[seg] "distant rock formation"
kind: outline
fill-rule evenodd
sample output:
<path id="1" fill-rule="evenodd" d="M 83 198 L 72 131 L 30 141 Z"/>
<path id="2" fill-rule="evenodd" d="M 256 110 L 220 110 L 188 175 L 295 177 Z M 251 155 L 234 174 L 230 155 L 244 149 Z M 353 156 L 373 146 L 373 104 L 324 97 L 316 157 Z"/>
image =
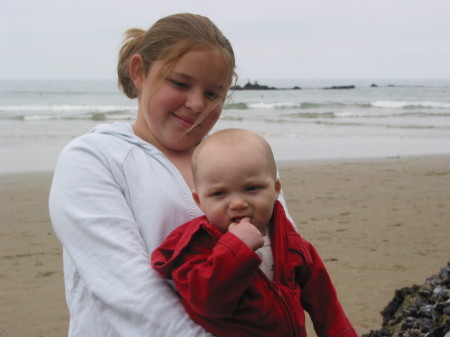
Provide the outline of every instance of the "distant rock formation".
<path id="1" fill-rule="evenodd" d="M 353 85 L 349 85 L 345 86 L 335 86 L 329 87 L 323 88 L 327 90 L 344 89 L 353 89 L 356 87 Z"/>
<path id="2" fill-rule="evenodd" d="M 294 86 L 293 88 L 289 89 L 282 89 L 274 87 L 270 87 L 266 85 L 261 85 L 256 81 L 253 83 L 252 84 L 249 80 L 245 85 L 241 87 L 242 86 L 236 85 L 231 87 L 230 89 L 233 90 L 298 90 L 302 89 L 298 86 Z"/>
<path id="3" fill-rule="evenodd" d="M 235 85 L 230 87 L 231 90 L 301 90 L 302 88 L 298 86 L 294 86 L 291 88 L 279 88 L 265 85 L 261 85 L 256 81 L 253 83 L 249 81 L 244 85 L 245 86 Z M 354 85 L 335 85 L 337 86 L 324 87 L 318 89 L 329 90 L 345 90 L 354 89 L 357 87 Z M 373 83 L 369 86 L 372 88 L 376 88 L 380 86 L 378 85 Z M 389 87 L 394 87 L 394 85 L 390 84 L 386 86 Z"/>
<path id="4" fill-rule="evenodd" d="M 270 87 L 266 85 L 260 85 L 256 80 L 253 84 L 249 81 L 242 87 L 238 85 L 232 87 L 231 89 L 234 90 L 276 90 L 276 88 L 274 87 Z"/>
<path id="5" fill-rule="evenodd" d="M 397 290 L 392 300 L 381 313 L 383 317 L 382 329 L 375 331 L 370 331 L 370 333 L 362 335 L 362 337 L 450 337 L 450 260 L 446 267 L 442 268 L 439 274 L 431 276 L 422 286 L 415 285 Z"/>

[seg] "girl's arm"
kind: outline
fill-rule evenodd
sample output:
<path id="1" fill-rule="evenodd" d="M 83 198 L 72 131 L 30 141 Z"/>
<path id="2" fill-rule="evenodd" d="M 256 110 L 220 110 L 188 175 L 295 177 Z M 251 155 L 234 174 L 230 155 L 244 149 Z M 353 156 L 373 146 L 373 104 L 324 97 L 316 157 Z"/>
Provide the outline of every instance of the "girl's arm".
<path id="1" fill-rule="evenodd" d="M 119 336 L 211 336 L 205 330 L 191 321 L 173 290 L 168 285 L 149 265 L 149 254 L 122 188 L 117 182 L 112 173 L 113 167 L 99 150 L 82 140 L 77 140 L 61 154 L 55 174 L 50 196 L 50 214 L 55 231 L 64 248 L 68 264 L 65 269 L 72 272 L 66 275 L 68 303 L 74 325 L 92 324 L 91 331 L 99 331 L 98 323 L 104 324 L 104 329 L 108 331 L 113 330 Z M 86 317 L 93 313 L 100 316 L 97 321 L 94 317 Z M 163 226 L 155 222 L 152 226 Z"/>

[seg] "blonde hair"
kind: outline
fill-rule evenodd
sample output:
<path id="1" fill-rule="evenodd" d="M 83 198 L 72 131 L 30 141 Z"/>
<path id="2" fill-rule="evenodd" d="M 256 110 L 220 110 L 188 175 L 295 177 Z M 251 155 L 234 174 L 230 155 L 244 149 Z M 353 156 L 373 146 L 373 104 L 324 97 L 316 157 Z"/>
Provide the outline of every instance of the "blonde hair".
<path id="1" fill-rule="evenodd" d="M 126 32 L 124 41 L 119 53 L 119 59 L 117 67 L 119 86 L 124 93 L 130 98 L 136 98 L 138 94 L 130 75 L 129 63 L 132 56 L 138 54 L 142 55 L 144 72 L 147 75 L 154 61 L 161 61 L 163 66 L 159 75 L 159 83 L 166 78 L 177 62 L 183 55 L 191 51 L 217 48 L 222 56 L 227 70 L 223 91 L 219 94 L 217 99 L 199 120 L 198 123 L 224 98 L 228 89 L 237 77 L 235 71 L 235 59 L 232 47 L 228 40 L 211 20 L 203 16 L 187 13 L 182 13 L 165 17 L 159 20 L 147 31 L 136 28 L 130 29 Z"/>
<path id="2" fill-rule="evenodd" d="M 201 151 L 204 147 L 215 144 L 214 142 L 221 144 L 229 145 L 238 147 L 245 143 L 249 143 L 253 141 L 253 143 L 261 145 L 266 155 L 269 169 L 273 174 L 273 178 L 277 179 L 277 168 L 272 149 L 267 141 L 261 135 L 245 129 L 233 128 L 229 128 L 227 129 L 219 130 L 205 138 L 194 150 L 192 158 L 192 167 L 194 182 L 198 181 L 197 172 L 197 167 Z M 233 158 L 229 159 L 233 161 Z"/>

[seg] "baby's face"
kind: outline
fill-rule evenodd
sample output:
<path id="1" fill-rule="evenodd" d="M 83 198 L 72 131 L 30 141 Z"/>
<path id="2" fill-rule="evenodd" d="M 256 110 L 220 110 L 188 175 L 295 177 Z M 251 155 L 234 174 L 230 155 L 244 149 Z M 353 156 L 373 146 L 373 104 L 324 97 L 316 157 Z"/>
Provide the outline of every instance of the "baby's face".
<path id="1" fill-rule="evenodd" d="M 277 199 L 280 191 L 280 182 L 274 177 L 264 151 L 249 144 L 244 144 L 240 146 L 220 145 L 203 149 L 197 168 L 198 182 L 193 196 L 209 221 L 223 232 L 227 231 L 230 224 L 239 222 L 241 218 L 249 217 L 251 223 L 263 232 L 263 228 L 269 223 L 272 216 L 274 203 Z"/>

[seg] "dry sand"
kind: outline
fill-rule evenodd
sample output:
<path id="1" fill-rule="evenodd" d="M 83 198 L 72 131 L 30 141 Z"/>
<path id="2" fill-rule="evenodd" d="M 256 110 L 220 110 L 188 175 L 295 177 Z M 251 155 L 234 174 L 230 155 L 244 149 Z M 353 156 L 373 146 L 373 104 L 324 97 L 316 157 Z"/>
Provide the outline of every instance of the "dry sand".
<path id="1" fill-rule="evenodd" d="M 372 329 L 379 329 L 381 324 L 380 312 L 392 297 L 396 289 L 414 284 L 420 284 L 446 264 L 450 256 L 450 156 L 311 162 L 286 162 L 279 164 L 283 187 L 289 210 L 299 227 L 301 234 L 315 245 L 325 262 L 335 284 L 345 310 L 360 336 Z M 61 255 L 61 248 L 52 230 L 48 215 L 47 204 L 51 173 L 0 174 L 0 336 L 17 337 L 32 336 L 58 337 L 67 335 L 68 315 L 64 297 Z"/>

